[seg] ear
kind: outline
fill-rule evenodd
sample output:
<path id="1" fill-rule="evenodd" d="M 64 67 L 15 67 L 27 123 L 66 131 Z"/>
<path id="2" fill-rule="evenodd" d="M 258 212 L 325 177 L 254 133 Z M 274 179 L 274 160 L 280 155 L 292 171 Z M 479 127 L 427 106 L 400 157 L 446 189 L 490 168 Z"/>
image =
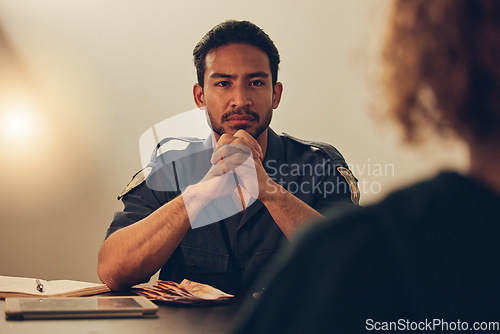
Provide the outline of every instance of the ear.
<path id="1" fill-rule="evenodd" d="M 199 109 L 200 108 L 205 107 L 205 103 L 204 98 L 203 89 L 199 83 L 196 83 L 193 87 L 193 95 L 195 103 Z"/>
<path id="2" fill-rule="evenodd" d="M 281 82 L 277 82 L 274 87 L 273 92 L 273 109 L 277 109 L 280 102 L 283 89 L 283 86 Z"/>

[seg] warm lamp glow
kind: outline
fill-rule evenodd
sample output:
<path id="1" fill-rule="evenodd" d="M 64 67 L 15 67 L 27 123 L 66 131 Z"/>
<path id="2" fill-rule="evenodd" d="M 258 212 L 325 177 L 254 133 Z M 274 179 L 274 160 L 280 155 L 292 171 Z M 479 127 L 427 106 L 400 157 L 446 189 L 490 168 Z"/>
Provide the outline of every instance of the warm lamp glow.
<path id="1" fill-rule="evenodd" d="M 36 107 L 25 101 L 20 101 L 18 102 L 11 102 L 0 107 L 0 124 L 2 131 L 3 140 L 8 142 L 5 144 L 9 145 L 34 139 L 39 126 L 38 122 L 39 112 Z"/>

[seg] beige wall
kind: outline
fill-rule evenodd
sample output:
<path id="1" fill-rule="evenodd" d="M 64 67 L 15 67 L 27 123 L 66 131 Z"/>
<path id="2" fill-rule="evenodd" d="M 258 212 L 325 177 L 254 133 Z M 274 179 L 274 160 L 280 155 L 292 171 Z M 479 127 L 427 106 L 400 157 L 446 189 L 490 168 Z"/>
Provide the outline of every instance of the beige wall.
<path id="1" fill-rule="evenodd" d="M 282 102 L 273 119 L 272 128 L 301 138 L 332 143 L 342 152 L 360 181 L 363 204 L 376 200 L 395 187 L 431 174 L 443 166 L 465 167 L 465 151 L 458 145 L 446 144 L 445 154 L 436 153 L 441 144 L 434 140 L 427 148 L 416 151 L 398 144 L 398 135 L 393 125 L 378 121 L 370 114 L 375 108 L 383 108 L 376 81 L 377 48 L 380 44 L 387 2 L 375 0 L 315 1 L 251 1 L 79 0 L 0 0 L 0 21 L 24 66 L 12 76 L 1 79 L 0 131 L 0 275 L 18 275 L 51 279 L 75 279 L 98 281 L 96 271 L 97 253 L 113 213 L 122 207 L 116 196 L 140 167 L 139 136 L 152 125 L 169 117 L 194 108 L 191 91 L 195 76 L 191 53 L 195 44 L 212 26 L 227 18 L 248 19 L 262 27 L 274 40 L 282 56 L 280 78 L 285 88 Z M 30 104 L 33 128 L 21 138 L 7 135 L 4 117 L 7 102 Z"/>

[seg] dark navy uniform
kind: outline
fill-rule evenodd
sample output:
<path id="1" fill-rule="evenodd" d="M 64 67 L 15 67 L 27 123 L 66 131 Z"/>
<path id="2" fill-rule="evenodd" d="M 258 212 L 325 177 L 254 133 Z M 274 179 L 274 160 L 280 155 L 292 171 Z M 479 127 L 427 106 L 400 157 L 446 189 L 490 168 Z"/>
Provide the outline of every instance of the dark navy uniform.
<path id="1" fill-rule="evenodd" d="M 265 270 L 269 259 L 279 251 L 288 241 L 262 202 L 256 200 L 243 212 L 234 214 L 222 220 L 201 227 L 189 229 L 185 236 L 171 257 L 162 267 L 159 279 L 179 282 L 185 278 L 198 282 L 208 284 L 230 293 L 238 293 L 246 291 L 252 286 L 255 278 Z M 279 136 L 269 128 L 266 156 L 263 164 L 266 171 L 271 178 L 297 197 L 321 213 L 327 208 L 352 204 L 358 204 L 359 196 L 357 181 L 349 170 L 344 158 L 332 145 L 302 141 L 287 135 Z M 187 144 L 187 148 L 180 150 L 173 149 L 164 153 L 155 152 L 149 165 L 135 176 L 120 197 L 125 205 L 124 210 L 116 213 L 107 233 L 107 237 L 117 230 L 132 224 L 144 218 L 177 196 L 190 184 L 194 184 L 200 181 L 211 167 L 210 161 L 212 146 L 210 139 L 205 141 L 194 139 L 171 138 L 162 141 L 159 146 L 171 140 L 181 140 Z M 212 213 L 203 211 L 199 216 L 205 217 Z"/>

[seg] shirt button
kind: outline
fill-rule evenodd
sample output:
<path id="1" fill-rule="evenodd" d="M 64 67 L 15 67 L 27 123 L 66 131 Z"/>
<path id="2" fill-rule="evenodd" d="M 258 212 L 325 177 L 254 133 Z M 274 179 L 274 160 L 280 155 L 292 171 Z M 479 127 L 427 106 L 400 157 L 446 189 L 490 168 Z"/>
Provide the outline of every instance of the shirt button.
<path id="1" fill-rule="evenodd" d="M 196 270 L 197 267 L 196 264 L 192 263 L 190 265 L 190 269 L 192 270 Z"/>
<path id="2" fill-rule="evenodd" d="M 243 268 L 240 269 L 241 274 L 244 274 L 245 273 L 245 269 Z"/>

